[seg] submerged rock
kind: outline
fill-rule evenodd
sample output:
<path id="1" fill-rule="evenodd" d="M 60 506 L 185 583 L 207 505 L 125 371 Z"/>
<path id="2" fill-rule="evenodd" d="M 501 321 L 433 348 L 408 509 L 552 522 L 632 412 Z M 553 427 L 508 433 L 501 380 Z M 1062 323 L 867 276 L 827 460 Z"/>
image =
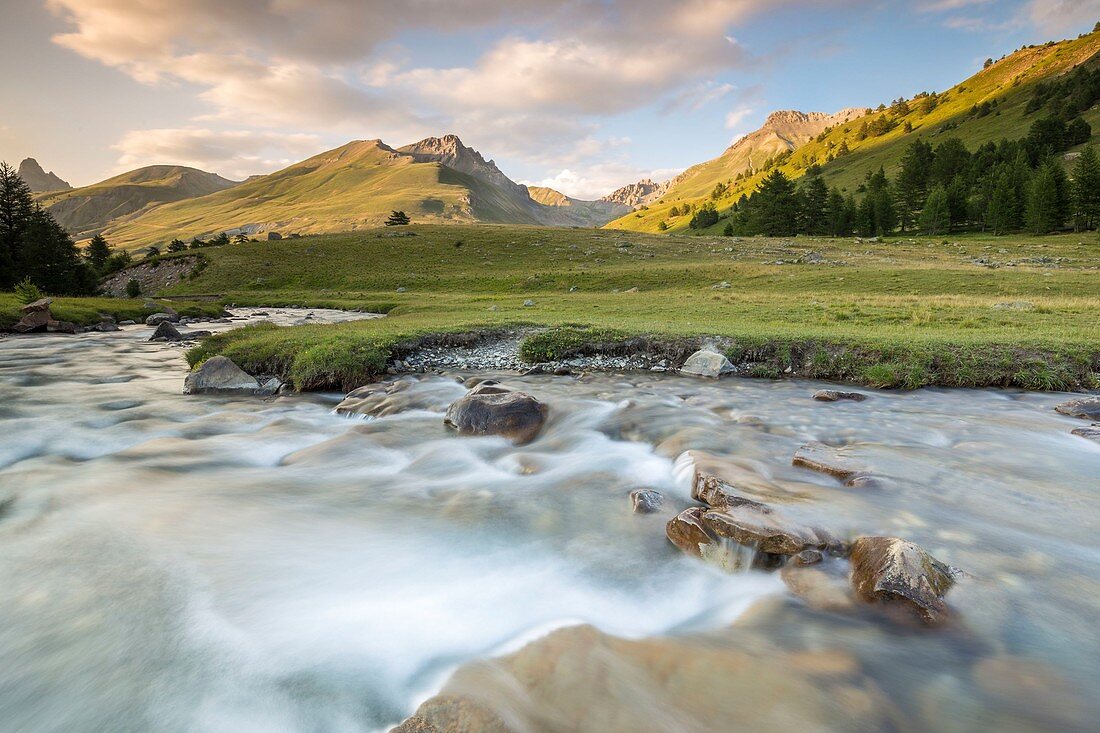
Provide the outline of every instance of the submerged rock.
<path id="1" fill-rule="evenodd" d="M 954 584 L 955 571 L 929 554 L 926 550 L 911 542 L 891 537 L 859 537 L 851 546 L 851 582 L 857 596 L 864 602 L 908 606 L 927 622 L 934 623 L 943 619 L 947 612 L 944 596 Z"/>
<path id="2" fill-rule="evenodd" d="M 716 379 L 736 371 L 735 366 L 723 355 L 712 350 L 702 349 L 689 356 L 679 371 L 683 374 Z"/>
<path id="3" fill-rule="evenodd" d="M 487 394 L 468 394 L 450 405 L 444 418 L 445 424 L 463 434 L 478 435 L 501 435 L 518 444 L 527 443 L 534 439 L 545 422 L 547 408 L 528 393 L 508 391 L 503 393 Z"/>
<path id="4" fill-rule="evenodd" d="M 1054 408 L 1058 412 L 1073 417 L 1095 420 L 1100 420 L 1100 397 L 1086 397 L 1067 401 L 1059 404 Z"/>
<path id="5" fill-rule="evenodd" d="M 635 489 L 630 492 L 630 497 L 632 504 L 634 514 L 650 514 L 658 512 L 663 504 L 663 496 L 658 492 L 651 489 Z"/>
<path id="6" fill-rule="evenodd" d="M 866 399 L 866 395 L 856 392 L 850 392 L 827 389 L 815 391 L 812 397 L 816 401 L 833 402 L 843 400 L 862 401 Z"/>
<path id="7" fill-rule="evenodd" d="M 706 511 L 701 518 L 704 525 L 711 533 L 767 554 L 788 556 L 797 554 L 807 549 L 821 549 L 836 543 L 826 535 L 812 528 L 802 526 L 787 519 L 774 509 L 764 504 L 743 498 L 739 504 L 730 505 L 721 510 Z"/>
<path id="8" fill-rule="evenodd" d="M 796 452 L 792 461 L 793 465 L 828 474 L 842 480 L 852 486 L 867 485 L 867 481 L 863 479 L 868 472 L 865 466 L 839 453 L 837 449 L 818 442 L 811 442 L 800 447 Z"/>
<path id="9" fill-rule="evenodd" d="M 813 609 L 836 613 L 844 613 L 854 611 L 858 605 L 848 576 L 847 563 L 835 559 L 827 562 L 806 565 L 796 562 L 790 563 L 781 569 L 779 575 L 790 591 Z"/>
<path id="10" fill-rule="evenodd" d="M 261 385 L 257 379 L 245 372 L 227 357 L 219 355 L 211 358 L 186 376 L 184 388 L 184 394 L 262 394 Z"/>
<path id="11" fill-rule="evenodd" d="M 1100 443 L 1100 426 L 1093 426 L 1091 427 L 1078 428 L 1071 431 L 1071 434 L 1080 437 Z"/>
<path id="12" fill-rule="evenodd" d="M 181 341 L 183 338 L 178 329 L 169 321 L 161 321 L 158 325 L 152 336 L 147 340 L 151 341 Z"/>

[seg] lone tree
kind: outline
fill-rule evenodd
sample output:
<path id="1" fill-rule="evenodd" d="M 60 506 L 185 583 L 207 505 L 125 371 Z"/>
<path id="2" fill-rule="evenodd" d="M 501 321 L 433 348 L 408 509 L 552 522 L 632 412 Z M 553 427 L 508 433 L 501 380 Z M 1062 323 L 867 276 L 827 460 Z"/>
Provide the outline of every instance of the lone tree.
<path id="1" fill-rule="evenodd" d="M 100 234 L 96 234 L 89 242 L 84 252 L 84 256 L 87 262 L 98 276 L 105 273 L 107 269 L 108 261 L 112 254 L 111 248 L 105 238 Z"/>
<path id="2" fill-rule="evenodd" d="M 247 234 L 240 232 L 232 239 L 235 244 L 241 244 L 248 243 L 250 240 Z"/>
<path id="3" fill-rule="evenodd" d="M 401 226 L 410 224 L 410 217 L 403 211 L 393 210 L 385 223 L 386 226 Z"/>
<path id="4" fill-rule="evenodd" d="M 187 246 L 181 239 L 175 238 L 168 244 L 167 249 L 168 252 L 180 252 L 186 250 Z"/>

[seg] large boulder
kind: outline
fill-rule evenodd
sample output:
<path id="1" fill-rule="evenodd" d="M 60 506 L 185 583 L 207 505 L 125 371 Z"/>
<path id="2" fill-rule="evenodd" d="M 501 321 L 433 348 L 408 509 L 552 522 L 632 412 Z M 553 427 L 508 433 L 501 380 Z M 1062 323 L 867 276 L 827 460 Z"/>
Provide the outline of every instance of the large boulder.
<path id="1" fill-rule="evenodd" d="M 161 312 L 160 312 L 149 315 L 145 320 L 146 325 L 156 326 L 164 322 L 179 323 L 179 316 L 177 313 Z"/>
<path id="2" fill-rule="evenodd" d="M 219 355 L 209 359 L 187 375 L 184 387 L 184 394 L 246 394 L 250 395 L 265 394 L 260 382 L 254 377 L 245 372 L 227 357 Z"/>
<path id="3" fill-rule="evenodd" d="M 54 320 L 50 310 L 51 299 L 43 298 L 21 307 L 22 318 L 12 326 L 12 330 L 17 333 L 28 333 L 47 330 L 48 324 Z"/>
<path id="4" fill-rule="evenodd" d="M 713 350 L 702 349 L 689 356 L 679 371 L 683 374 L 717 379 L 727 374 L 734 373 L 736 370 L 732 363 L 723 355 Z"/>
<path id="5" fill-rule="evenodd" d="M 1058 404 L 1055 408 L 1057 412 L 1073 417 L 1095 420 L 1100 420 L 1100 397 L 1087 397 L 1068 401 Z"/>
<path id="6" fill-rule="evenodd" d="M 160 322 L 153 334 L 148 340 L 151 341 L 180 341 L 184 338 L 179 331 L 170 321 L 165 320 Z"/>
<path id="7" fill-rule="evenodd" d="M 852 586 L 859 598 L 868 603 L 907 607 L 928 623 L 940 622 L 948 612 L 943 597 L 954 584 L 956 571 L 938 560 L 914 543 L 891 537 L 873 536 L 857 538 L 852 544 L 850 553 Z"/>
<path id="8" fill-rule="evenodd" d="M 716 538 L 709 530 L 702 520 L 703 515 L 707 510 L 703 507 L 691 507 L 681 512 L 670 520 L 666 525 L 666 536 L 675 546 L 685 553 L 701 558 L 705 548 L 717 542 Z"/>
<path id="9" fill-rule="evenodd" d="M 510 391 L 502 393 L 488 393 L 468 394 L 450 405 L 443 420 L 445 424 L 463 434 L 476 435 L 500 435 L 508 438 L 517 444 L 527 443 L 534 439 L 545 421 L 547 408 L 528 393 Z"/>

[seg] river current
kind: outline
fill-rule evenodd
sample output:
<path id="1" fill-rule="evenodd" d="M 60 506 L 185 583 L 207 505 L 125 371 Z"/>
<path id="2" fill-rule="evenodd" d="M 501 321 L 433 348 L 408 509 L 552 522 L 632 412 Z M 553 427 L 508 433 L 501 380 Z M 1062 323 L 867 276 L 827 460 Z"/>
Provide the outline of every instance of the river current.
<path id="1" fill-rule="evenodd" d="M 1100 538 L 1100 445 L 1069 434 L 1081 422 L 1052 411 L 1067 395 L 990 390 L 867 391 L 867 401 L 824 404 L 809 399 L 819 382 L 730 379 L 713 382 L 664 375 L 498 376 L 550 406 L 550 420 L 536 441 L 524 446 L 447 432 L 438 406 L 463 395 L 462 375 L 419 376 L 408 390 L 409 408 L 375 419 L 334 414 L 342 395 L 322 393 L 263 399 L 181 395 L 186 366 L 179 346 L 146 342 L 151 329 L 138 326 L 115 333 L 13 337 L 0 339 L 0 730 L 24 733 L 98 731 L 308 732 L 385 730 L 400 723 L 470 661 L 512 654 L 556 629 L 587 623 L 608 637 L 649 644 L 684 643 L 767 658 L 766 674 L 831 691 L 815 708 L 802 699 L 768 699 L 768 688 L 730 684 L 715 706 L 743 711 L 716 729 L 702 700 L 676 718 L 648 717 L 650 730 L 735 730 L 766 707 L 816 730 L 1090 730 L 1100 712 Z M 670 514 L 691 504 L 682 456 L 690 449 L 753 477 L 764 498 L 843 537 L 886 533 L 912 540 L 967 574 L 947 598 L 959 617 L 952 631 L 902 628 L 871 618 L 809 609 L 773 572 L 729 572 L 678 552 L 663 535 Z M 676 708 L 669 675 L 636 674 L 638 662 L 609 659 L 599 674 L 614 694 L 556 693 L 554 706 L 584 708 L 591 722 L 597 709 Z M 790 463 L 796 448 L 819 440 L 872 467 L 880 485 L 855 489 Z M 665 513 L 632 515 L 628 492 L 643 485 L 665 495 Z M 678 673 L 679 684 L 723 684 L 721 660 Z M 532 701 L 538 679 L 491 692 L 503 708 Z M 806 654 L 846 663 L 825 683 L 803 664 Z M 861 691 L 877 711 L 852 703 L 850 688 Z M 585 679 L 586 671 L 558 665 L 552 673 Z M 517 730 L 545 727 L 518 712 Z M 288 323 L 302 314 L 279 310 L 271 318 Z"/>

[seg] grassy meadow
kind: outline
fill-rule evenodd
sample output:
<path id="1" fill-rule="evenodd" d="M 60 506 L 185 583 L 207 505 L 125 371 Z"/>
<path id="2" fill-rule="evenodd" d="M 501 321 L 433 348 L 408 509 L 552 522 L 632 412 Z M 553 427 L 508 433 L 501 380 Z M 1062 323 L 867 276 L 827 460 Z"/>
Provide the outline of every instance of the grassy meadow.
<path id="1" fill-rule="evenodd" d="M 57 320 L 68 321 L 84 327 L 102 323 L 104 314 L 113 317 L 116 321 L 131 320 L 142 322 L 149 315 L 161 309 L 160 305 L 146 308 L 145 303 L 169 304 L 166 300 L 144 298 L 130 299 L 103 297 L 52 297 L 51 312 Z M 220 303 L 205 301 L 173 301 L 170 305 L 183 316 L 200 317 L 217 317 L 223 309 Z M 22 305 L 13 294 L 0 292 L 0 330 L 7 329 L 19 321 L 22 315 L 20 309 Z"/>
<path id="2" fill-rule="evenodd" d="M 600 350 L 624 350 L 630 337 L 647 336 L 647 349 L 670 348 L 701 337 L 717 337 L 731 358 L 759 376 L 799 375 L 887 387 L 1012 385 L 1043 390 L 1100 387 L 1100 245 L 1095 234 L 1040 237 L 918 237 L 872 242 L 853 239 L 673 237 L 611 231 L 479 226 L 420 226 L 203 249 L 208 264 L 166 293 L 174 297 L 212 296 L 241 305 L 339 307 L 388 312 L 385 319 L 327 326 L 249 327 L 208 339 L 188 355 L 192 363 L 222 352 L 250 371 L 280 374 L 302 389 L 354 387 L 383 372 L 387 360 L 420 336 L 528 325 L 547 328 L 526 340 L 521 353 L 534 362 Z"/>

